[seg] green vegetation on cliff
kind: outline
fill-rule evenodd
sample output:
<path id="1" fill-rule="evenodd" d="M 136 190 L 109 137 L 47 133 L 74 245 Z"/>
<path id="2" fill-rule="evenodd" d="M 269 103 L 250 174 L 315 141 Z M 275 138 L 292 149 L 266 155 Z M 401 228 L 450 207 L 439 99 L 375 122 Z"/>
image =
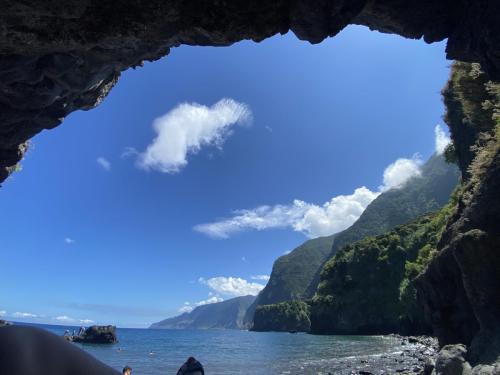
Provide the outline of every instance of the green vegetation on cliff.
<path id="1" fill-rule="evenodd" d="M 308 292 L 308 288 L 316 273 L 319 267 L 321 267 L 330 254 L 335 235 L 327 237 L 321 237 L 307 241 L 288 254 L 282 256 L 276 260 L 273 266 L 271 277 L 265 288 L 260 293 L 257 300 L 260 305 L 265 305 L 283 301 L 296 300 L 305 299 L 309 297 Z"/>
<path id="2" fill-rule="evenodd" d="M 399 226 L 385 234 L 374 237 L 369 237 L 345 247 L 326 263 L 322 271 L 317 293 L 312 300 L 311 317 L 311 331 L 315 333 L 360 334 L 377 334 L 398 332 L 407 333 L 425 333 L 429 330 L 423 318 L 423 312 L 416 302 L 416 292 L 413 284 L 414 280 L 436 253 L 436 247 L 447 222 L 455 210 L 458 193 L 454 193 L 449 203 L 436 213 L 427 214 L 407 224 Z"/>
<path id="3" fill-rule="evenodd" d="M 333 256 L 343 247 L 368 236 L 379 235 L 399 225 L 414 219 L 420 215 L 439 209 L 448 201 L 451 192 L 458 182 L 459 178 L 459 172 L 456 166 L 446 163 L 443 156 L 433 155 L 421 168 L 422 176 L 413 178 L 403 187 L 399 189 L 394 189 L 384 192 L 371 203 L 356 222 L 349 228 L 332 236 L 319 238 L 307 241 L 289 254 L 278 258 L 275 263 L 268 283 L 247 312 L 245 321 L 252 322 L 255 309 L 258 305 L 267 305 L 285 301 L 310 299 L 316 291 L 320 278 L 320 272 L 325 262 Z"/>
<path id="4" fill-rule="evenodd" d="M 460 62 L 453 63 L 449 80 L 442 93 L 446 109 L 445 120 L 449 127 L 453 143 L 446 152 L 448 159 L 456 160 L 464 176 L 468 178 L 471 172 L 469 168 L 478 150 L 482 149 L 493 135 L 495 127 L 500 122 L 500 84 L 490 81 L 481 69 L 480 64 Z"/>
<path id="5" fill-rule="evenodd" d="M 357 221 L 349 228 L 335 235 L 329 259 L 345 246 L 367 237 L 382 234 L 398 225 L 406 223 L 425 213 L 436 211 L 446 204 L 452 191 L 458 185 L 460 173 L 455 165 L 447 163 L 442 155 L 434 154 L 421 168 L 421 176 L 410 179 L 402 188 L 389 190 L 379 195 L 366 209 Z M 320 280 L 321 267 L 312 281 L 308 290 L 307 297 L 311 298 L 315 293 Z"/>
<path id="6" fill-rule="evenodd" d="M 257 331 L 293 331 L 308 332 L 310 328 L 309 309 L 309 305 L 303 301 L 288 301 L 275 304 L 258 306 L 255 311 L 254 322 L 252 330 Z"/>
<path id="7" fill-rule="evenodd" d="M 336 236 L 332 250 L 332 256 L 340 249 L 349 244 L 367 237 L 384 233 L 398 225 L 403 224 L 425 213 L 434 211 L 446 204 L 453 189 L 457 186 L 459 179 L 459 173 L 456 166 L 448 164 L 441 155 L 433 155 L 421 168 L 421 176 L 410 179 L 403 188 L 390 190 L 383 193 L 369 205 L 358 220 L 350 227 Z"/>
<path id="8" fill-rule="evenodd" d="M 278 258 L 274 263 L 270 279 L 265 287 L 259 294 L 255 302 L 248 310 L 245 319 L 248 326 L 252 326 L 255 310 L 258 305 L 269 305 L 284 301 L 301 300 L 309 298 L 312 294 L 309 291 L 314 280 L 318 271 L 330 255 L 332 245 L 335 235 L 325 237 L 321 237 L 307 241 L 289 253 Z"/>

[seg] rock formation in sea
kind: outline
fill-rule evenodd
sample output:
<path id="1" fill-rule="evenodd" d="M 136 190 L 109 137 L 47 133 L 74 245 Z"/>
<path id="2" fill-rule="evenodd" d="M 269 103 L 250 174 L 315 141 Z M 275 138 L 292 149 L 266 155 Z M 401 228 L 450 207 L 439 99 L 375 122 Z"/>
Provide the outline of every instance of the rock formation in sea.
<path id="1" fill-rule="evenodd" d="M 82 334 L 69 337 L 69 341 L 80 343 L 103 344 L 112 344 L 118 342 L 118 338 L 116 332 L 116 327 L 111 325 L 105 326 L 94 326 L 87 327 Z"/>

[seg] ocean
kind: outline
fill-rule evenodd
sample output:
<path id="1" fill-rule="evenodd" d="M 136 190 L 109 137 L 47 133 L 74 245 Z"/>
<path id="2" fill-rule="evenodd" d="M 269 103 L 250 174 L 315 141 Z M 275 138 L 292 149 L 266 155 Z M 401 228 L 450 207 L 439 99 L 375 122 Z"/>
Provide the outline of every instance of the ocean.
<path id="1" fill-rule="evenodd" d="M 304 374 L 349 374 L 351 370 L 355 369 L 354 362 L 359 363 L 360 358 L 371 358 L 391 353 L 396 355 L 401 349 L 401 340 L 391 336 L 320 336 L 298 333 L 254 332 L 231 330 L 156 330 L 117 328 L 119 343 L 111 345 L 99 345 L 75 344 L 103 362 L 120 371 L 126 365 L 133 367 L 133 375 L 175 375 L 178 369 L 189 356 L 194 356 L 202 363 L 207 374 L 227 375 L 242 374 L 250 375 L 281 374 L 293 375 Z M 58 335 L 62 335 L 66 329 L 72 330 L 76 327 L 38 325 Z"/>

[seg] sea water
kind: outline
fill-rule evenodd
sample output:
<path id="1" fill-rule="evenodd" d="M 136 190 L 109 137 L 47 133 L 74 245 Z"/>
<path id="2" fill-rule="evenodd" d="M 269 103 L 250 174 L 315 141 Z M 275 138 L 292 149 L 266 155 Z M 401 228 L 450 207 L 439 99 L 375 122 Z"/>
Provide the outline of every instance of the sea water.
<path id="1" fill-rule="evenodd" d="M 361 357 L 374 357 L 389 353 L 394 353 L 401 349 L 400 340 L 390 336 L 319 336 L 299 333 L 257 332 L 230 330 L 157 330 L 117 328 L 119 343 L 110 345 L 75 344 L 101 361 L 120 371 L 126 365 L 133 367 L 133 375 L 175 375 L 178 369 L 189 356 L 195 356 L 203 365 L 207 374 L 228 375 L 243 374 L 250 375 L 283 374 L 327 374 L 331 372 L 335 374 L 348 373 L 355 368 L 351 365 Z M 57 335 L 62 335 L 67 328 L 71 333 L 75 327 L 53 326 L 42 326 Z"/>

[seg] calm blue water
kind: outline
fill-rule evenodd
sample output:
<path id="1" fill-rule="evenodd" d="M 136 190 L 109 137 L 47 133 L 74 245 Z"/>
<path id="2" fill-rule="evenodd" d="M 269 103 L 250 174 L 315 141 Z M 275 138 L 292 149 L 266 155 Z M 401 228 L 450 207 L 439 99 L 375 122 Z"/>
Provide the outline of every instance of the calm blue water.
<path id="1" fill-rule="evenodd" d="M 120 342 L 113 345 L 88 345 L 76 344 L 100 360 L 119 370 L 128 365 L 133 368 L 134 374 L 161 375 L 174 374 L 187 357 L 193 355 L 204 365 L 207 374 L 227 375 L 242 374 L 254 375 L 273 374 L 304 374 L 339 373 L 356 357 L 371 356 L 400 351 L 400 340 L 385 336 L 318 336 L 303 334 L 275 333 L 263 333 L 227 330 L 210 330 L 204 331 L 172 330 L 119 329 L 117 331 Z M 59 335 L 63 334 L 65 329 L 73 330 L 75 327 L 51 326 L 42 326 Z M 149 355 L 152 350 L 155 354 Z"/>

